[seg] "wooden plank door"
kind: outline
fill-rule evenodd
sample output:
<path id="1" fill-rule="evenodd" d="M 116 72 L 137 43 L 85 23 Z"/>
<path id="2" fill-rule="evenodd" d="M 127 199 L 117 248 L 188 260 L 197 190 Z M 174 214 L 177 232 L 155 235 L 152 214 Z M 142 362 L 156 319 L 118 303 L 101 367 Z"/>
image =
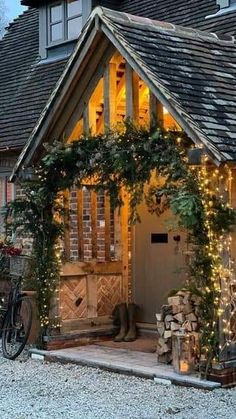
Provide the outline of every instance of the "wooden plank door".
<path id="1" fill-rule="evenodd" d="M 186 276 L 184 265 L 184 250 L 186 250 L 186 234 L 182 231 L 168 231 L 166 221 L 173 217 L 170 211 L 166 211 L 162 216 L 158 217 L 149 213 L 145 204 L 142 204 L 139 209 L 139 213 L 141 217 L 141 223 L 134 226 L 133 245 L 133 292 L 134 300 L 140 307 L 138 321 L 146 323 L 155 323 L 155 314 L 160 311 L 161 306 L 167 303 L 167 297 L 170 290 L 181 287 L 184 283 Z"/>

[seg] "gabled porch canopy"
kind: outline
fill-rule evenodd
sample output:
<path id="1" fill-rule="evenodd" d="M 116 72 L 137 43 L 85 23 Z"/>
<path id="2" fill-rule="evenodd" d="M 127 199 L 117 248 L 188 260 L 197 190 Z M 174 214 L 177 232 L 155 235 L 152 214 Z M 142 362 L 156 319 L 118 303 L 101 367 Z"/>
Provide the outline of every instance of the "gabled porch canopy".
<path id="1" fill-rule="evenodd" d="M 166 23 L 155 21 L 101 8 L 96 8 L 91 15 L 82 33 L 77 46 L 68 64 L 23 151 L 13 172 L 12 179 L 18 174 L 22 166 L 28 166 L 36 160 L 41 146 L 46 138 L 60 138 L 65 133 L 65 126 L 70 126 L 74 123 L 72 113 L 76 114 L 78 119 L 88 98 L 104 71 L 104 66 L 116 49 L 120 53 L 181 127 L 189 136 L 195 144 L 204 146 L 216 162 L 235 161 L 236 153 L 236 126 L 235 119 L 236 99 L 234 94 L 236 85 L 236 48 L 233 41 L 219 39 L 216 35 L 176 26 Z"/>

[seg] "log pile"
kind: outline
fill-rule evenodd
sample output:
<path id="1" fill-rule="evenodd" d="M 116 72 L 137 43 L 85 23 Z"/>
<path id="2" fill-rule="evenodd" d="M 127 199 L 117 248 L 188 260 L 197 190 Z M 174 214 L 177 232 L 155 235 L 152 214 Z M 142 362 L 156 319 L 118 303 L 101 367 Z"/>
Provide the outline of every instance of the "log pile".
<path id="1" fill-rule="evenodd" d="M 191 294 L 189 291 L 184 290 L 179 292 L 175 295 L 168 298 L 168 305 L 163 305 L 160 313 L 156 314 L 158 337 L 157 352 L 158 362 L 165 363 L 172 363 L 172 335 L 179 330 L 184 325 L 185 329 L 194 336 L 196 342 L 199 342 L 199 328 L 201 323 L 200 314 L 200 308 L 199 308 L 201 301 L 199 297 Z"/>

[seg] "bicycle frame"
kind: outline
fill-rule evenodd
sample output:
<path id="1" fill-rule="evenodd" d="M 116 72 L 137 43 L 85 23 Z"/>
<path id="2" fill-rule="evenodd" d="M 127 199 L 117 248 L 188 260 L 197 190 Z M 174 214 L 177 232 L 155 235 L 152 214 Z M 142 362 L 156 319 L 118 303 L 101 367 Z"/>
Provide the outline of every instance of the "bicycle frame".
<path id="1" fill-rule="evenodd" d="M 6 317 L 9 312 L 11 313 L 11 319 L 12 325 L 14 322 L 14 317 L 13 319 L 14 311 L 14 307 L 16 303 L 16 302 L 25 294 L 21 293 L 20 288 L 22 277 L 18 277 L 17 279 L 13 278 L 11 278 L 11 287 L 10 292 L 8 298 L 7 305 L 6 307 L 1 309 L 1 310 L 4 314 L 3 316 L 1 328 L 0 330 L 2 331 L 2 327 L 4 323 Z"/>

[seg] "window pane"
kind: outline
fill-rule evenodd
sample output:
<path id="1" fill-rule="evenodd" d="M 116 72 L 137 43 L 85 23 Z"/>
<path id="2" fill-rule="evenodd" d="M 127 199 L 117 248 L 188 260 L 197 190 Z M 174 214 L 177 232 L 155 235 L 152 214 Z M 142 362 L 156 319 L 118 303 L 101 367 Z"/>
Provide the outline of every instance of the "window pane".
<path id="1" fill-rule="evenodd" d="M 58 23 L 51 26 L 51 42 L 59 41 L 59 40 L 63 39 L 63 27 L 62 23 Z"/>
<path id="2" fill-rule="evenodd" d="M 67 0 L 67 16 L 68 18 L 72 17 L 76 15 L 82 14 L 82 0 Z"/>
<path id="3" fill-rule="evenodd" d="M 52 23 L 57 22 L 62 20 L 62 4 L 60 5 L 52 6 L 50 9 L 50 22 Z"/>
<path id="4" fill-rule="evenodd" d="M 71 39 L 77 37 L 80 33 L 82 29 L 82 17 L 77 17 L 79 18 L 75 18 L 68 21 L 68 39 Z"/>

